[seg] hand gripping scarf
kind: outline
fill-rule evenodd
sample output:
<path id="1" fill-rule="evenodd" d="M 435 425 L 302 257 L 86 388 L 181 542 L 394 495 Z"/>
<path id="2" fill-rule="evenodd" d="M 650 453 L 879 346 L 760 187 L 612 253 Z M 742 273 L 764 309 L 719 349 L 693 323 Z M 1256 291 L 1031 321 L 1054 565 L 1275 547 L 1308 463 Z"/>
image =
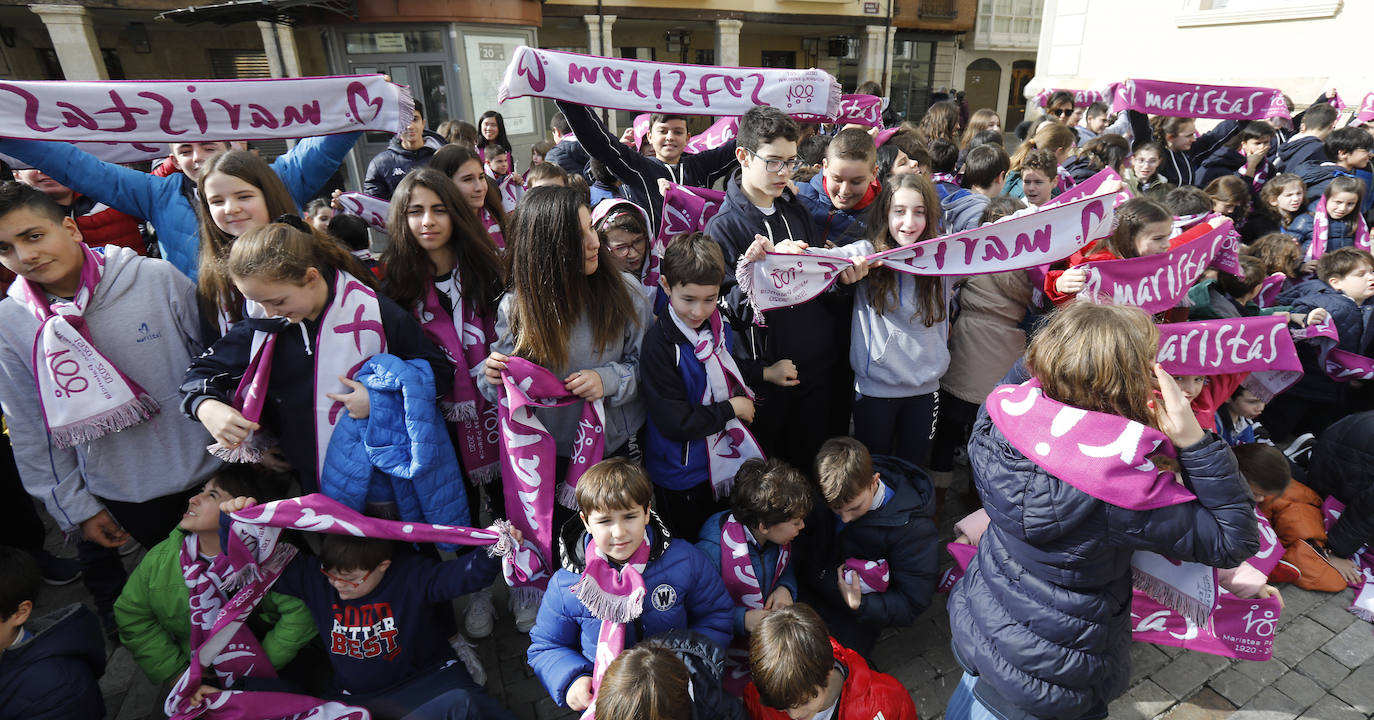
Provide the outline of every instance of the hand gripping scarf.
<path id="1" fill-rule="evenodd" d="M 495 337 L 493 320 L 488 316 L 478 316 L 471 304 L 464 301 L 456 268 L 452 275 L 451 291 L 446 287 L 445 292 L 453 307 L 453 313 L 446 312 L 440 301 L 435 283 L 428 283 L 425 296 L 417 313 L 425 334 L 444 351 L 455 370 L 452 391 L 440 402 L 446 419 L 454 423 L 458 432 L 458 451 L 469 480 L 477 484 L 486 484 L 500 473 L 498 450 L 499 422 L 496 407 L 487 401 L 478 391 L 476 383 L 486 381 L 480 377 L 491 343 Z"/>
<path id="2" fill-rule="evenodd" d="M 1361 547 L 1352 559 L 1360 571 L 1361 578 L 1356 582 L 1348 584 L 1356 591 L 1355 598 L 1348 611 L 1368 622 L 1374 622 L 1374 548 L 1366 545 Z M 1345 511 L 1345 505 L 1334 497 L 1328 497 L 1321 507 L 1322 511 L 1324 528 L 1328 533 Z"/>
<path id="3" fill-rule="evenodd" d="M 159 403 L 134 381 L 125 375 L 95 347 L 83 315 L 91 302 L 103 274 L 105 256 L 83 244 L 84 259 L 76 295 L 70 300 L 61 299 L 51 300 L 41 286 L 21 276 L 9 286 L 8 295 L 28 308 L 39 323 L 32 347 L 32 364 L 44 419 L 53 444 L 59 448 L 69 448 L 146 421 L 159 411 Z"/>
<path id="4" fill-rule="evenodd" d="M 1340 335 L 1333 320 L 1329 317 L 1317 325 L 1309 323 L 1306 327 L 1292 331 L 1293 338 L 1310 340 L 1317 348 L 1319 364 L 1326 372 L 1330 378 L 1339 382 L 1374 379 L 1374 359 L 1339 348 Z"/>
<path id="5" fill-rule="evenodd" d="M 586 402 L 568 393 L 562 380 L 547 370 L 522 358 L 510 357 L 503 373 L 499 412 L 502 480 L 510 522 L 532 541 L 546 567 L 552 567 L 552 512 L 555 495 L 567 506 L 575 508 L 575 489 L 577 481 L 586 470 L 603 458 L 605 437 L 603 401 Z M 558 455 L 555 440 L 537 416 L 536 409 L 567 406 L 576 403 L 583 403 L 579 429 L 563 486 L 555 492 L 555 471 Z M 547 584 L 548 577 L 538 577 L 514 586 L 513 594 L 539 597 Z"/>
<path id="6" fill-rule="evenodd" d="M 714 310 L 705 327 L 695 330 L 688 327 L 670 306 L 668 311 L 674 324 L 692 346 L 695 357 L 705 369 L 707 382 L 699 403 L 706 405 L 728 401 L 737 389 L 752 400 L 754 395 L 741 378 L 736 362 L 727 349 L 725 327 L 718 310 Z M 728 497 L 739 467 L 747 460 L 764 457 L 757 441 L 738 418 L 732 418 L 721 431 L 706 438 L 710 462 L 710 480 L 714 499 L 719 500 Z"/>
<path id="7" fill-rule="evenodd" d="M 643 574 L 650 556 L 650 540 L 646 531 L 645 537 L 626 563 L 617 569 L 605 555 L 590 542 L 587 548 L 594 551 L 588 558 L 582 576 L 570 589 L 580 602 L 601 622 L 592 679 L 593 694 L 600 685 L 606 669 L 625 648 L 625 625 L 637 619 L 642 613 L 646 591 Z M 582 720 L 594 720 L 595 704 L 594 698 L 592 703 L 582 715 Z"/>
<path id="8" fill-rule="evenodd" d="M 314 348 L 315 370 L 312 380 L 315 400 L 313 421 L 316 440 L 316 467 L 312 468 L 311 487 L 317 487 L 330 439 L 345 408 L 342 403 L 328 398 L 326 394 L 347 392 L 348 388 L 338 380 L 339 376 L 352 377 L 367 359 L 386 350 L 386 339 L 376 292 L 345 271 L 338 269 L 332 298 L 321 314 Z M 252 341 L 252 358 L 233 397 L 233 405 L 250 421 L 259 422 L 271 376 L 272 361 L 278 334 L 286 327 L 255 331 Z M 215 443 L 206 448 L 213 454 L 230 462 L 252 462 L 260 458 L 261 441 L 250 438 L 231 450 Z"/>

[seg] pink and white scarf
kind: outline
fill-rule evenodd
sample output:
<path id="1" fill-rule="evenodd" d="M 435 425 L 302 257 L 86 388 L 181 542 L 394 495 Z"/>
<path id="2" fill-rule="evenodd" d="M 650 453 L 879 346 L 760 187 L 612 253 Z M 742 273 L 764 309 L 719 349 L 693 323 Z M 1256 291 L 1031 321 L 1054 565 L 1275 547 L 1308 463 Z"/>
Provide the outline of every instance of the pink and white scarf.
<path id="1" fill-rule="evenodd" d="M 1228 318 L 1159 325 L 1160 345 L 1157 360 L 1172 375 L 1215 375 L 1239 373 L 1250 373 L 1243 385 L 1266 402 L 1298 381 L 1302 375 L 1302 366 L 1287 326 L 1287 316 L 1283 314 L 1243 318 Z"/>
<path id="2" fill-rule="evenodd" d="M 490 316 L 479 316 L 470 303 L 464 301 L 456 267 L 442 287 L 453 308 L 452 314 L 446 312 L 438 297 L 439 288 L 433 282 L 427 285 L 426 294 L 418 310 L 418 317 L 426 336 L 443 350 L 454 369 L 453 389 L 440 403 L 446 419 L 455 424 L 458 437 L 458 450 L 469 481 L 485 485 L 500 474 L 498 447 L 499 425 L 497 409 L 478 392 L 476 382 L 486 382 L 480 378 L 491 344 L 495 340 L 494 322 Z"/>
<path id="3" fill-rule="evenodd" d="M 1352 119 L 1352 123 L 1359 124 L 1364 124 L 1374 121 L 1374 91 L 1366 94 Z"/>
<path id="4" fill-rule="evenodd" d="M 361 217 L 374 229 L 384 234 L 387 230 L 387 220 L 390 206 L 389 201 L 360 193 L 352 192 L 340 193 L 337 199 L 340 212 Z"/>
<path id="5" fill-rule="evenodd" d="M 725 193 L 715 190 L 669 183 L 668 191 L 664 193 L 663 213 L 658 233 L 655 239 L 655 245 L 666 249 L 672 239 L 681 234 L 704 230 L 705 225 L 719 210 L 724 201 Z"/>
<path id="6" fill-rule="evenodd" d="M 316 465 L 310 487 L 316 487 L 330 440 L 339 420 L 346 410 L 342 403 L 326 396 L 350 391 L 338 378 L 342 376 L 351 378 L 368 358 L 386 351 L 387 342 L 376 292 L 346 271 L 337 270 L 332 298 L 320 315 L 313 353 L 307 340 L 307 353 L 313 354 L 315 370 L 312 380 L 315 401 L 313 419 L 316 442 Z M 258 422 L 271 378 L 272 360 L 279 333 L 290 330 L 284 323 L 280 328 L 256 331 L 252 340 L 251 360 L 236 391 L 233 405 L 249 420 Z M 207 448 L 212 454 L 232 462 L 252 462 L 255 458 L 255 443 L 250 440 L 235 449 L 225 449 L 216 442 Z"/>
<path id="7" fill-rule="evenodd" d="M 843 575 L 845 583 L 853 583 L 857 578 L 862 594 L 881 593 L 887 592 L 890 586 L 890 573 L 888 561 L 884 559 L 874 561 L 855 558 L 850 558 L 845 560 L 843 567 Z"/>
<path id="8" fill-rule="evenodd" d="M 1324 193 L 1319 199 L 1313 214 L 1313 222 L 1312 237 L 1304 259 L 1310 261 L 1318 259 L 1324 254 L 1330 235 L 1330 227 L 1331 219 L 1327 212 L 1327 198 Z M 1354 247 L 1369 252 L 1371 249 L 1370 232 L 1362 215 L 1357 208 L 1344 218 L 1346 222 L 1354 221 L 1355 225 L 1354 236 Z"/>
<path id="9" fill-rule="evenodd" d="M 960 276 L 1021 270 L 1068 258 L 1092 239 L 1107 234 L 1115 214 L 1114 197 L 1097 194 L 960 233 L 952 234 L 859 257 L 854 254 L 873 250 L 866 241 L 835 249 L 814 249 L 802 254 L 771 253 L 753 264 L 740 259 L 736 269 L 736 279 L 760 317 L 765 311 L 804 303 L 826 291 L 837 282 L 842 271 L 859 260 L 882 260 L 885 268 L 911 275 Z"/>
<path id="10" fill-rule="evenodd" d="M 1280 90 L 1272 88 L 1233 86 L 1220 86 L 1137 79 L 1128 79 L 1116 86 L 1111 94 L 1111 111 L 1134 110 L 1149 114 L 1177 117 L 1246 120 L 1260 120 L 1272 117 L 1291 118 Z"/>
<path id="11" fill-rule="evenodd" d="M 94 346 L 84 315 L 96 293 L 103 274 L 105 255 L 82 244 L 84 256 L 77 292 L 72 299 L 51 299 L 40 285 L 20 275 L 9 287 L 7 295 L 27 308 L 39 323 L 33 342 L 31 361 L 45 422 L 54 447 L 67 448 L 88 442 L 146 421 L 159 411 L 159 403 L 136 382 L 124 374 Z M 119 252 L 133 252 L 119 247 Z"/>
<path id="12" fill-rule="evenodd" d="M 514 52 L 499 89 L 498 102 L 529 96 L 568 101 L 590 106 L 637 112 L 740 116 L 753 107 L 763 105 L 775 107 L 795 117 L 823 121 L 838 114 L 842 92 L 836 78 L 821 70 L 746 68 L 690 65 L 594 56 L 520 46 Z"/>
<path id="13" fill-rule="evenodd" d="M 6 82 L 7 93 L 0 100 L 0 115 L 13 119 L 2 132 L 7 137 L 54 141 L 183 142 L 189 137 L 204 140 L 257 140 L 275 138 L 299 138 L 368 130 L 400 134 L 413 119 L 413 101 L 408 87 L 391 83 L 380 74 L 351 76 L 241 80 L 185 80 Z"/>
<path id="14" fill-rule="evenodd" d="M 1321 323 L 1315 324 L 1309 323 L 1306 327 L 1292 331 L 1293 339 L 1305 339 L 1311 341 L 1318 349 L 1318 358 L 1321 365 L 1331 379 L 1341 382 L 1374 379 L 1374 359 L 1339 348 L 1339 333 L 1332 319 L 1328 318 Z"/>
<path id="15" fill-rule="evenodd" d="M 855 94 L 846 94 L 841 97 L 839 114 L 835 119 L 836 124 L 854 124 L 874 128 L 881 128 L 883 124 L 882 119 L 883 111 L 887 108 L 888 102 L 886 98 L 871 95 Z"/>
<path id="16" fill-rule="evenodd" d="M 484 166 L 485 173 L 496 186 L 501 198 L 503 209 L 508 213 L 512 212 L 525 191 L 525 186 L 521 183 L 515 181 L 513 172 L 509 172 L 498 178 L 489 166 Z M 503 147 L 500 152 L 505 152 Z"/>
<path id="17" fill-rule="evenodd" d="M 1139 257 L 1091 262 L 1078 266 L 1088 271 L 1084 287 L 1078 294 L 1078 298 L 1105 304 L 1135 305 L 1152 314 L 1176 307 L 1194 283 L 1208 267 L 1216 266 L 1225 246 L 1233 241 L 1230 237 L 1233 222 L 1224 218 L 1218 226 L 1164 253 Z"/>
<path id="18" fill-rule="evenodd" d="M 1261 289 L 1256 299 L 1258 304 L 1262 308 L 1270 308 L 1275 306 L 1279 297 L 1288 278 L 1284 273 L 1277 272 L 1269 275 L 1261 282 Z"/>
<path id="19" fill-rule="evenodd" d="M 636 550 L 623 566 L 616 568 L 594 543 L 588 543 L 587 550 L 593 551 L 587 557 L 586 566 L 581 577 L 570 589 L 580 602 L 597 618 L 601 620 L 592 679 L 593 694 L 598 689 L 607 668 L 625 648 L 625 625 L 635 620 L 642 614 L 646 591 L 643 575 L 650 557 L 650 539 L 647 532 Z M 582 720 L 593 720 L 595 713 L 595 698 L 582 716 Z"/>
<path id="20" fill-rule="evenodd" d="M 733 513 L 728 513 L 721 522 L 720 563 L 722 580 L 735 605 L 744 607 L 747 611 L 764 609 L 766 599 L 763 586 L 758 578 L 751 556 L 752 532 L 736 519 Z M 747 641 L 744 637 L 735 637 L 726 653 L 726 665 L 722 683 L 726 690 L 737 697 L 742 695 L 751 677 Z M 779 546 L 779 554 L 768 587 L 775 588 L 790 561 L 790 544 Z"/>
<path id="21" fill-rule="evenodd" d="M 1095 102 L 1107 101 L 1108 97 L 1102 91 L 1079 89 L 1045 88 L 1038 91 L 1032 100 L 1033 104 L 1040 107 L 1046 107 L 1049 98 L 1060 92 L 1066 92 L 1074 95 L 1074 107 L 1086 107 Z"/>
<path id="22" fill-rule="evenodd" d="M 736 363 L 726 346 L 726 331 L 718 309 L 714 310 L 704 327 L 696 329 L 689 328 L 670 306 L 668 311 L 674 324 L 692 346 L 695 357 L 705 370 L 707 382 L 699 402 L 704 406 L 727 401 L 738 391 L 752 400 L 755 396 L 742 379 Z M 764 457 L 762 450 L 753 436 L 738 418 L 732 418 L 721 431 L 706 438 L 710 464 L 710 480 L 714 499 L 718 500 L 728 497 L 736 474 L 742 464 L 751 459 Z"/>
<path id="23" fill-rule="evenodd" d="M 546 565 L 552 567 L 552 510 L 555 496 L 568 507 L 576 507 L 575 487 L 582 474 L 603 457 L 605 439 L 603 401 L 586 402 L 567 391 L 562 380 L 549 371 L 522 358 L 510 357 L 502 377 L 501 396 L 498 403 L 500 428 L 501 472 L 508 516 L 512 524 L 533 541 Z M 583 402 L 578 434 L 572 449 L 571 460 L 562 486 L 555 490 L 555 472 L 558 456 L 555 440 L 537 416 L 536 409 L 566 406 Z M 513 593 L 538 595 L 548 583 L 544 577 L 536 586 L 517 585 Z"/>
<path id="24" fill-rule="evenodd" d="M 688 154 L 695 154 L 720 147 L 735 139 L 738 133 L 738 124 L 739 118 L 734 116 L 720 118 L 704 131 L 692 136 L 683 151 Z"/>
<path id="25" fill-rule="evenodd" d="M 488 233 L 499 250 L 505 250 L 505 242 L 501 225 L 499 220 L 484 206 L 478 210 L 478 216 L 479 220 Z"/>
<path id="26" fill-rule="evenodd" d="M 1046 397 L 1035 378 L 1021 384 L 999 386 L 989 395 L 986 406 L 990 418 L 1016 450 L 1058 479 L 1106 503 L 1129 510 L 1144 511 L 1191 502 L 1196 497 L 1179 482 L 1173 472 L 1157 469 L 1151 457 L 1177 457 L 1172 444 L 1161 431 L 1119 416 L 1072 407 Z M 1132 559 L 1133 583 L 1160 602 L 1203 625 L 1214 604 L 1217 584 L 1215 570 L 1195 563 L 1178 563 L 1151 553 L 1136 552 Z"/>

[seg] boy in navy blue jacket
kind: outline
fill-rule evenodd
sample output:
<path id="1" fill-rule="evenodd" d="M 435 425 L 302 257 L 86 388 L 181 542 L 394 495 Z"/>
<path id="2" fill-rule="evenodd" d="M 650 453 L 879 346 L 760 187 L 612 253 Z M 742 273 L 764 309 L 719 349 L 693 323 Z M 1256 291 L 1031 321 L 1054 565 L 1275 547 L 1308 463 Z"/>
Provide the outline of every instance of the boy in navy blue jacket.
<path id="1" fill-rule="evenodd" d="M 420 720 L 459 718 L 514 718 L 477 685 L 458 659 L 442 628 L 452 626 L 451 599 L 490 586 L 500 570 L 500 561 L 484 552 L 471 552 L 444 563 L 412 552 L 398 552 L 395 544 L 386 540 L 330 534 L 323 537 L 319 556 L 296 555 L 272 587 L 273 592 L 300 598 L 306 605 L 327 648 L 333 673 L 334 699 L 368 708 L 375 717 Z M 240 497 L 221 503 L 221 543 L 227 546 L 232 513 L 254 505 L 253 498 Z"/>
<path id="2" fill-rule="evenodd" d="M 754 403 L 738 386 L 729 388 L 733 395 L 726 400 L 710 401 L 708 374 L 703 360 L 698 358 L 694 349 L 703 330 L 709 333 L 726 267 L 719 247 L 701 232 L 677 237 L 666 250 L 661 261 L 660 284 L 668 296 L 668 308 L 645 334 L 641 351 L 640 380 L 649 412 L 646 433 L 645 466 L 654 487 L 654 504 L 672 536 L 694 542 L 703 521 L 720 507 L 712 490 L 710 442 L 732 420 L 753 421 Z M 757 383 L 761 377 L 741 378 L 746 383 Z"/>
<path id="3" fill-rule="evenodd" d="M 572 587 L 580 581 L 593 554 L 624 573 L 644 543 L 650 544 L 646 560 L 641 570 L 645 593 L 638 616 L 624 627 L 624 650 L 646 639 L 671 630 L 693 630 L 725 649 L 731 639 L 732 607 L 720 577 L 696 548 L 681 540 L 672 539 L 650 511 L 652 486 L 641 468 L 625 458 L 611 458 L 592 467 L 577 481 L 576 492 L 581 514 L 562 527 L 559 549 L 563 567 L 555 573 L 547 588 L 531 633 L 527 661 L 557 704 L 582 712 L 592 701 L 592 677 L 602 622 L 574 593 Z"/>
<path id="4" fill-rule="evenodd" d="M 724 579 L 722 551 L 737 551 L 721 538 L 725 527 L 733 523 L 743 527 L 749 564 L 757 581 L 761 608 L 750 608 L 735 598 L 734 608 L 734 635 L 746 639 L 769 612 L 793 604 L 799 595 L 794 564 L 790 560 L 790 545 L 805 525 L 805 519 L 814 504 L 810 488 L 803 474 L 779 460 L 753 459 L 743 464 L 737 473 L 731 495 L 730 510 L 717 513 L 708 518 L 702 528 L 697 546 Z"/>
<path id="5" fill-rule="evenodd" d="M 1318 162 L 1301 165 L 1292 170 L 1301 177 L 1305 185 L 1309 211 L 1314 210 L 1317 202 L 1332 181 L 1339 177 L 1355 177 L 1366 168 L 1374 148 L 1374 139 L 1363 128 L 1347 127 L 1332 132 L 1324 141 L 1324 156 L 1314 157 Z M 1366 183 L 1364 197 L 1371 196 L 1370 189 Z M 1362 202 L 1360 212 L 1369 209 Z"/>
<path id="6" fill-rule="evenodd" d="M 795 545 L 802 599 L 813 605 L 826 621 L 837 641 L 867 657 L 883 627 L 909 625 L 928 608 L 938 582 L 939 544 L 934 520 L 934 489 L 928 477 L 914 465 L 894 457 L 871 456 L 865 445 L 850 437 L 837 437 L 824 442 L 814 462 L 824 504 L 818 504 L 808 519 L 805 530 Z M 852 560 L 886 564 L 888 587 L 880 592 L 846 564 Z"/>
<path id="7" fill-rule="evenodd" d="M 1308 290 L 1291 303 L 1291 312 L 1306 315 L 1306 325 L 1318 324 L 1330 317 L 1339 335 L 1338 349 L 1366 356 L 1374 345 L 1374 277 L 1374 255 L 1351 246 L 1327 252 L 1317 261 L 1315 281 L 1302 284 Z M 1324 367 L 1325 356 L 1309 340 L 1296 345 L 1305 372 L 1298 383 L 1273 399 L 1260 417 L 1276 441 L 1283 442 L 1290 436 L 1307 432 L 1318 434 L 1345 413 L 1348 386 L 1331 378 Z"/>
<path id="8" fill-rule="evenodd" d="M 848 426 L 848 409 L 853 396 L 852 377 L 847 360 L 852 293 L 830 293 L 797 306 L 768 311 L 765 328 L 757 326 L 748 299 L 731 272 L 726 275 L 720 304 L 735 333 L 733 354 L 747 378 L 752 364 L 772 386 L 759 387 L 757 414 L 751 429 L 766 454 L 780 457 L 796 467 L 806 467 L 832 424 Z M 703 230 L 722 247 L 727 267 L 732 267 L 750 250 L 769 249 L 788 241 L 817 247 L 824 244 L 810 213 L 788 186 L 791 173 L 798 166 L 797 145 L 800 132 L 796 123 L 779 109 L 755 106 L 740 118 L 736 152 L 741 168 L 731 179 L 721 208 Z M 841 284 L 852 284 L 867 274 L 867 264 L 847 269 L 840 276 Z M 756 236 L 763 240 L 755 247 Z"/>

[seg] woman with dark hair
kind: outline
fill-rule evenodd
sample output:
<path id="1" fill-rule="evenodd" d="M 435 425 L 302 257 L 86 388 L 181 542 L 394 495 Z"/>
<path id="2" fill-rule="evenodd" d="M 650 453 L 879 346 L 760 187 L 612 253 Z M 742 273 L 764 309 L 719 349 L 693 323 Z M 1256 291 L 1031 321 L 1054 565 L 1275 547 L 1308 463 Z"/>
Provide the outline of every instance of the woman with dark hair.
<path id="1" fill-rule="evenodd" d="M 481 150 L 492 144 L 499 145 L 512 154 L 510 172 L 516 172 L 515 159 L 513 155 L 513 147 L 508 137 L 503 117 L 498 111 L 490 110 L 482 114 L 477 125 L 478 131 L 477 148 Z"/>
<path id="2" fill-rule="evenodd" d="M 457 187 L 467 206 L 476 214 L 482 226 L 497 248 L 502 250 L 506 247 L 505 235 L 507 219 L 499 191 L 495 184 L 485 173 L 482 157 L 476 149 L 467 145 L 451 144 L 440 149 L 431 159 L 428 167 L 437 171 L 450 178 Z"/>

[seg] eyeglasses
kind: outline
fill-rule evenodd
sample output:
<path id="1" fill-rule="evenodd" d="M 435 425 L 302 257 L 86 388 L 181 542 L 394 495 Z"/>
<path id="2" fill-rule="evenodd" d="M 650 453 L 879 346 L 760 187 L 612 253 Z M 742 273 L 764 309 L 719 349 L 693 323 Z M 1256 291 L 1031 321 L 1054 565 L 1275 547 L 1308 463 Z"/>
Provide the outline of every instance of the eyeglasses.
<path id="1" fill-rule="evenodd" d="M 756 159 L 762 162 L 767 173 L 778 173 L 785 169 L 790 173 L 796 169 L 802 161 L 796 157 L 786 160 L 772 160 L 761 157 L 755 151 L 745 148 L 747 152 Z"/>
<path id="2" fill-rule="evenodd" d="M 607 248 L 610 253 L 618 257 L 626 257 L 633 252 L 642 253 L 647 245 L 647 238 L 640 236 L 641 237 L 630 243 L 624 244 L 608 244 Z"/>
<path id="3" fill-rule="evenodd" d="M 349 580 L 335 575 L 320 567 L 320 573 L 326 577 L 332 583 L 342 583 L 356 589 L 366 582 L 375 569 L 369 570 L 360 580 L 356 581 Z"/>
<path id="4" fill-rule="evenodd" d="M 1058 117 L 1067 117 L 1073 114 L 1073 108 L 1061 108 L 1059 109 L 1051 110 L 1050 113 L 1051 114 Z"/>

